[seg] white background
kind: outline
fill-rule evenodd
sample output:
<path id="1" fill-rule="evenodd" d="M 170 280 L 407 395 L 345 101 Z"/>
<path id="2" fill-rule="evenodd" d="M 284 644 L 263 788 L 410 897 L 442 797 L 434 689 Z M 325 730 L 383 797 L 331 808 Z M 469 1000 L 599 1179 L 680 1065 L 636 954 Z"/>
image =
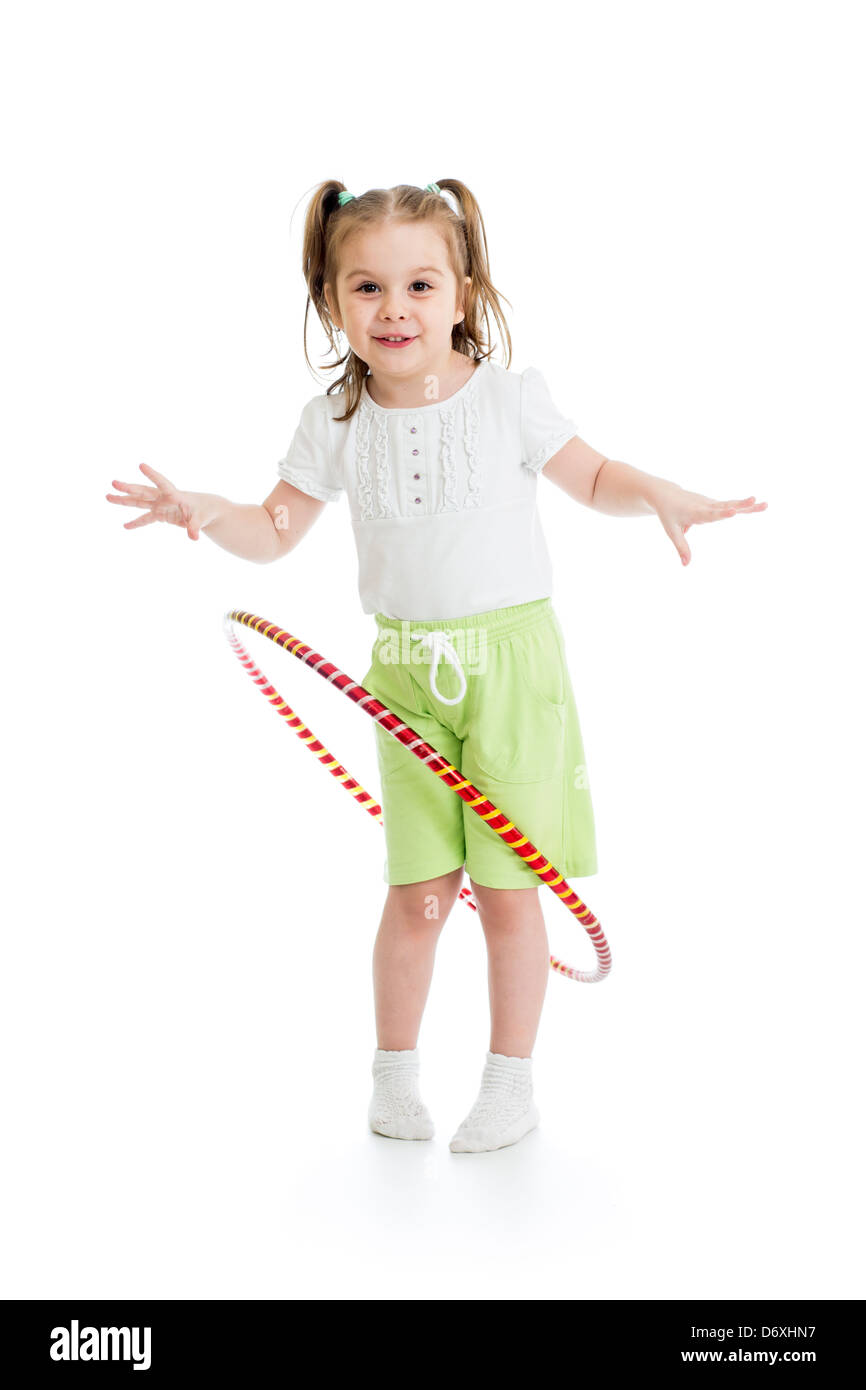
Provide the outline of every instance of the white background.
<path id="1" fill-rule="evenodd" d="M 2 947 L 2 1297 L 19 1298 L 557 1299 L 863 1298 L 862 586 L 863 425 L 862 13 L 853 3 L 730 3 L 435 6 L 150 3 L 6 6 L 0 84 L 4 133 L 3 314 L 5 908 Z M 374 1046 L 371 952 L 384 898 L 384 834 L 277 720 L 223 640 L 221 614 L 245 608 L 280 624 L 361 679 L 376 629 L 360 608 L 347 499 L 327 508 L 300 548 L 276 566 L 255 566 L 167 525 L 129 532 L 104 495 L 146 461 L 183 487 L 261 503 L 306 401 L 328 385 L 303 362 L 302 216 L 313 185 L 334 176 L 353 189 L 462 178 L 483 207 L 494 283 L 508 299 L 514 370 L 540 366 L 557 403 L 596 449 L 716 498 L 756 495 L 768 511 L 690 529 L 687 569 L 656 519 L 599 516 L 541 479 L 538 490 L 587 755 L 601 872 L 574 885 L 602 922 L 614 955 L 611 976 L 594 987 L 551 976 L 533 1064 L 541 1127 L 509 1150 L 452 1156 L 447 1142 L 475 1097 L 489 1040 L 485 948 L 478 918 L 458 904 L 442 936 L 421 1035 L 422 1091 L 438 1127 L 432 1143 L 388 1141 L 366 1130 Z M 372 727 L 350 703 L 266 640 L 236 629 L 278 688 L 360 781 L 379 795 Z M 542 887 L 552 952 L 585 969 L 594 963 L 589 941 Z M 323 363 L 326 343 L 311 313 L 310 358 Z"/>

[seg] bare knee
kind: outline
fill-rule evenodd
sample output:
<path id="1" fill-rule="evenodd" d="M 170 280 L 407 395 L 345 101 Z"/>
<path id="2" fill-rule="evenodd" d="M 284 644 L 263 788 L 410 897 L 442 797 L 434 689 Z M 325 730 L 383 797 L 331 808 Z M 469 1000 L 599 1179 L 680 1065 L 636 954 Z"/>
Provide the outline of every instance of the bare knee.
<path id="1" fill-rule="evenodd" d="M 393 905 L 403 916 L 414 924 L 443 925 L 458 896 L 464 876 L 464 868 L 461 866 L 447 874 L 419 882 L 401 885 L 389 885 L 388 905 Z"/>
<path id="2" fill-rule="evenodd" d="M 477 904 L 483 927 L 517 927 L 540 911 L 537 887 L 501 889 L 478 884 L 470 879 L 473 896 Z"/>

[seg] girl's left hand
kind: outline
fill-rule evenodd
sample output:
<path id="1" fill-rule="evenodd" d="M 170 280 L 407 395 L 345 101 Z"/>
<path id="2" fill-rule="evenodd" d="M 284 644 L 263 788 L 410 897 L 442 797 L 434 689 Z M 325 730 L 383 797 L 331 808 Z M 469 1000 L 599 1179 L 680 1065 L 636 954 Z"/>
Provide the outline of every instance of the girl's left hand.
<path id="1" fill-rule="evenodd" d="M 767 502 L 756 503 L 754 496 L 736 501 L 718 501 L 696 493 L 685 490 L 677 484 L 666 482 L 659 490 L 654 503 L 659 520 L 679 553 L 683 564 L 687 565 L 691 557 L 691 552 L 685 540 L 685 533 L 691 525 L 715 521 L 744 512 L 757 512 L 766 509 Z"/>

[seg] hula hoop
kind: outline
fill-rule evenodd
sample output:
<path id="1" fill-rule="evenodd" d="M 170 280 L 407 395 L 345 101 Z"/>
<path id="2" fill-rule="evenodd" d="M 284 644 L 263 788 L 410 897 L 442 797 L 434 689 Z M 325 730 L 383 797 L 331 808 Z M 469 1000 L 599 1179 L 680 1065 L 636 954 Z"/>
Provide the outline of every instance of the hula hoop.
<path id="1" fill-rule="evenodd" d="M 611 968 L 611 952 L 597 918 L 535 845 L 480 790 L 374 696 L 320 654 L 290 634 L 261 617 L 234 609 L 223 615 L 223 631 L 239 660 L 265 697 L 326 768 L 384 829 L 382 808 L 323 745 L 258 668 L 231 625 L 240 623 L 275 642 L 330 682 L 417 757 L 486 822 L 543 881 L 586 930 L 596 955 L 598 965 L 594 972 L 581 971 L 550 955 L 550 967 L 557 973 L 578 982 L 593 983 L 605 979 Z M 458 895 L 472 910 L 479 910 L 470 889 L 462 886 Z"/>

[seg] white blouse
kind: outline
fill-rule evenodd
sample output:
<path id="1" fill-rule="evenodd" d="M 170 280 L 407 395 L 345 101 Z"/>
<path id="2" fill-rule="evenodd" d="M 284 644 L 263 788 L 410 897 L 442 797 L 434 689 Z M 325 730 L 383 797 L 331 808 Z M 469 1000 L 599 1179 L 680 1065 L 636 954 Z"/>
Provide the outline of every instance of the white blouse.
<path id="1" fill-rule="evenodd" d="M 333 417 L 345 411 L 345 392 L 315 395 L 306 405 L 286 455 L 278 463 L 279 476 L 310 496 L 334 502 L 347 493 L 358 558 L 358 585 L 363 611 L 401 619 L 427 620 L 468 616 L 552 595 L 552 567 L 536 508 L 537 475 L 544 465 L 577 431 L 573 422 L 558 411 L 540 372 L 532 366 L 518 374 L 489 359 L 483 359 L 463 386 L 445 400 L 414 408 L 385 408 L 372 401 L 364 381 L 360 403 L 351 420 L 338 423 Z"/>

